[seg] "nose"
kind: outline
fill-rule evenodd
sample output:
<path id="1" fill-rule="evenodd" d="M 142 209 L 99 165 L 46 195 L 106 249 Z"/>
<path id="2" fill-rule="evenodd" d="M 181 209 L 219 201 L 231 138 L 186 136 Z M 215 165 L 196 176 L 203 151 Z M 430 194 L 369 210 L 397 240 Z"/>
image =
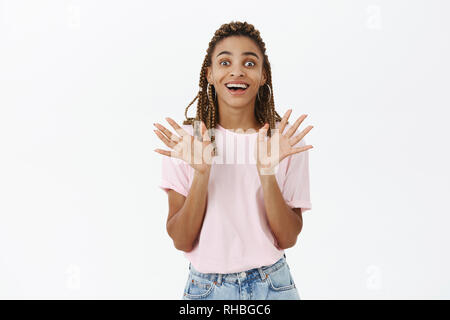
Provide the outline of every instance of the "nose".
<path id="1" fill-rule="evenodd" d="M 231 76 L 244 76 L 244 72 L 242 71 L 240 66 L 237 67 L 231 71 Z"/>

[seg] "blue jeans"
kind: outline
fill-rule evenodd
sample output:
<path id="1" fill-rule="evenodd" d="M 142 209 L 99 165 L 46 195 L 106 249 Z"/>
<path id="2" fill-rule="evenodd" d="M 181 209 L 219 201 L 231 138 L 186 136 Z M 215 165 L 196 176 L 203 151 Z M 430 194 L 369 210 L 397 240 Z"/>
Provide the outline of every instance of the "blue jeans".
<path id="1" fill-rule="evenodd" d="M 271 265 L 252 269 L 241 272 L 224 274 L 216 273 L 202 273 L 196 270 L 190 263 L 188 279 L 184 289 L 183 300 L 300 300 L 299 294 L 291 274 L 284 254 L 278 261 Z"/>

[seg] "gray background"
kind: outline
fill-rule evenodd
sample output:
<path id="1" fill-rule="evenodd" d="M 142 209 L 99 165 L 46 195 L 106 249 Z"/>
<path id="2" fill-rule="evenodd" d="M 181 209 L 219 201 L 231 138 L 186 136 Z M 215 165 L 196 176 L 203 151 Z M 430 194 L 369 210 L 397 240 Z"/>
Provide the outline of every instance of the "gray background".
<path id="1" fill-rule="evenodd" d="M 449 1 L 219 1 L 25 1 L 1 0 L 0 9 L 0 298 L 68 298 L 180 299 L 188 274 L 188 262 L 181 251 L 175 249 L 165 230 L 168 207 L 166 194 L 158 188 L 161 158 L 154 148 L 166 148 L 153 132 L 153 121 L 168 125 L 163 117 L 170 116 L 181 124 L 186 106 L 196 95 L 201 64 L 214 31 L 223 23 L 238 20 L 250 22 L 260 31 L 271 63 L 276 109 L 280 114 L 293 107 L 292 119 L 309 114 L 301 128 L 314 125 L 307 142 L 315 147 L 310 152 L 311 199 L 313 208 L 304 215 L 304 226 L 295 247 L 285 250 L 301 299 L 450 299 L 449 221 L 450 161 L 448 147 L 449 128 L 450 42 Z M 196 101 L 188 115 L 195 115 Z"/>

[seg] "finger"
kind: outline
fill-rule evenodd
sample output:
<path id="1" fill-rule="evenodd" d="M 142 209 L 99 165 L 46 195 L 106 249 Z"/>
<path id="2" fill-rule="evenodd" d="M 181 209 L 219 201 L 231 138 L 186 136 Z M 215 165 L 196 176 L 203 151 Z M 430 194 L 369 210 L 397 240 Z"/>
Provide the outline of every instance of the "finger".
<path id="1" fill-rule="evenodd" d="M 265 136 L 267 135 L 267 131 L 269 127 L 269 125 L 267 122 L 262 128 L 258 130 L 258 139 L 257 146 L 258 156 L 264 158 L 267 156 L 267 145 L 265 142 Z"/>
<path id="2" fill-rule="evenodd" d="M 202 133 L 203 141 L 211 141 L 211 139 L 208 133 L 208 131 L 206 127 L 206 126 L 203 121 L 201 122 L 202 128 Z"/>
<path id="3" fill-rule="evenodd" d="M 181 138 L 174 134 L 169 130 L 162 125 L 161 125 L 158 123 L 154 123 L 155 128 L 156 127 L 163 133 L 172 141 L 176 142 L 177 144 L 181 139 Z"/>
<path id="4" fill-rule="evenodd" d="M 177 143 L 171 140 L 170 140 L 158 130 L 154 130 L 154 131 L 160 139 L 161 140 L 162 140 L 165 145 L 171 148 L 174 148 Z"/>
<path id="5" fill-rule="evenodd" d="M 264 137 L 266 136 L 269 126 L 269 125 L 267 122 L 260 130 L 259 128 L 258 135 L 258 141 L 260 142 L 264 141 Z"/>
<path id="6" fill-rule="evenodd" d="M 294 154 L 306 151 L 307 150 L 311 149 L 314 147 L 311 145 L 307 145 L 307 146 L 292 148 L 290 152 L 289 151 L 288 156 Z"/>
<path id="7" fill-rule="evenodd" d="M 170 124 L 181 137 L 183 137 L 187 135 L 189 135 L 189 133 L 187 132 L 175 122 L 175 121 L 168 117 L 165 117 L 166 121 Z"/>
<path id="8" fill-rule="evenodd" d="M 165 150 L 159 149 L 154 149 L 154 151 L 163 155 L 170 157 L 175 157 L 175 154 L 173 152 Z"/>
<path id="9" fill-rule="evenodd" d="M 308 127 L 304 129 L 301 133 L 295 136 L 290 139 L 289 140 L 290 145 L 292 146 L 296 145 L 299 141 L 303 139 L 303 137 L 314 127 L 312 126 L 308 126 Z"/>
<path id="10" fill-rule="evenodd" d="M 285 136 L 288 138 L 290 138 L 296 131 L 302 122 L 307 116 L 305 113 L 304 115 L 300 116 L 292 126 L 287 131 Z"/>
<path id="11" fill-rule="evenodd" d="M 288 109 L 288 110 L 283 117 L 280 123 L 279 130 L 280 134 L 282 134 L 286 126 L 288 119 L 292 112 L 292 109 Z"/>

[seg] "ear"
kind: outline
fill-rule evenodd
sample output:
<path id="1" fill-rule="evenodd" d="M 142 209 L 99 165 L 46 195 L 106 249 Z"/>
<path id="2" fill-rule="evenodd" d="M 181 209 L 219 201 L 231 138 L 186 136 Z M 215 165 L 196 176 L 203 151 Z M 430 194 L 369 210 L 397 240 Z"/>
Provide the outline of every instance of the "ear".
<path id="1" fill-rule="evenodd" d="M 267 78 L 265 70 L 263 69 L 261 82 L 260 85 L 261 86 L 265 85 L 267 80 Z"/>
<path id="2" fill-rule="evenodd" d="M 206 72 L 207 70 L 206 75 L 207 81 L 210 83 L 212 83 L 211 75 L 212 69 L 211 71 L 211 66 L 208 66 Z"/>

